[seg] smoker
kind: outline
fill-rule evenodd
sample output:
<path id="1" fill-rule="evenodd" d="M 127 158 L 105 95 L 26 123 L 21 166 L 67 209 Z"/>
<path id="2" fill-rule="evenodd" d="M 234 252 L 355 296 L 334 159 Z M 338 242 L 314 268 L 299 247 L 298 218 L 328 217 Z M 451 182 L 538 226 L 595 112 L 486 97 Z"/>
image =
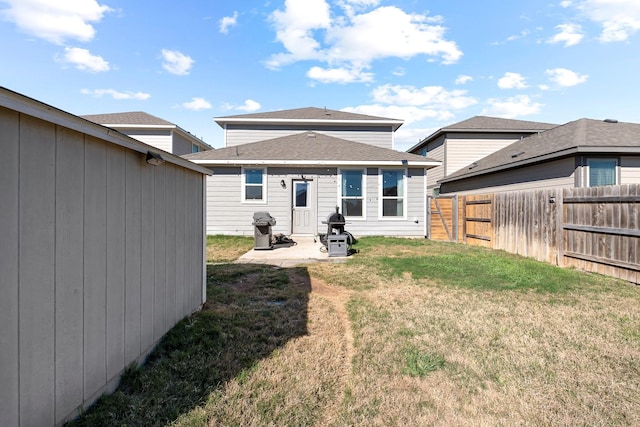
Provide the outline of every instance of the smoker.
<path id="1" fill-rule="evenodd" d="M 253 216 L 254 234 L 254 249 L 259 250 L 268 249 L 272 249 L 272 228 L 276 223 L 275 218 L 271 216 L 269 212 L 261 211 L 259 212 L 254 212 Z"/>
<path id="2" fill-rule="evenodd" d="M 336 207 L 336 211 L 328 216 L 326 221 L 322 221 L 327 224 L 327 234 L 324 243 L 326 245 L 328 254 L 329 257 L 340 256 L 347 256 L 349 252 L 349 248 L 352 238 L 349 233 L 345 231 L 345 218 L 339 211 L 339 207 Z"/>

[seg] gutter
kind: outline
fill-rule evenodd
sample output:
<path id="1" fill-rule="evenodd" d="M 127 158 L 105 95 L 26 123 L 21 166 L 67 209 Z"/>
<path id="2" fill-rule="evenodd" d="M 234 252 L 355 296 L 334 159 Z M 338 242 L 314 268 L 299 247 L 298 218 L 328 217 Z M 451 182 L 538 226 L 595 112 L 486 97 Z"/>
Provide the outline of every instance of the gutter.
<path id="1" fill-rule="evenodd" d="M 224 159 L 218 160 L 209 160 L 195 159 L 191 162 L 201 165 L 206 165 L 210 166 L 217 165 L 231 166 L 252 165 L 276 165 L 299 166 L 402 166 L 431 168 L 442 165 L 440 161 L 417 161 L 397 160 L 375 161 L 362 161 L 334 160 L 260 160 L 256 159 L 238 160 L 228 160 Z"/>

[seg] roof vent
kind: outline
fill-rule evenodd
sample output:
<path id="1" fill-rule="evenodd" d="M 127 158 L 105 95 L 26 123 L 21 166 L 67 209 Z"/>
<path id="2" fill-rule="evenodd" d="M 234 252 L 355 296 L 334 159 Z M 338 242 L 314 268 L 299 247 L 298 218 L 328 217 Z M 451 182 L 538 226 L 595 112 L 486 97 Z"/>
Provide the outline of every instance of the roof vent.
<path id="1" fill-rule="evenodd" d="M 604 122 L 607 123 L 618 123 L 618 120 L 616 119 L 605 119 Z"/>
<path id="2" fill-rule="evenodd" d="M 478 166 L 478 163 L 477 162 L 473 162 L 468 168 L 468 169 L 472 169 Z"/>
<path id="3" fill-rule="evenodd" d="M 521 152 L 516 152 L 511 154 L 511 158 L 515 158 L 519 156 L 520 156 L 526 152 L 522 151 L 519 151 Z"/>
<path id="4" fill-rule="evenodd" d="M 316 136 L 316 134 L 312 132 L 308 132 L 307 137 L 310 138 L 315 138 Z"/>

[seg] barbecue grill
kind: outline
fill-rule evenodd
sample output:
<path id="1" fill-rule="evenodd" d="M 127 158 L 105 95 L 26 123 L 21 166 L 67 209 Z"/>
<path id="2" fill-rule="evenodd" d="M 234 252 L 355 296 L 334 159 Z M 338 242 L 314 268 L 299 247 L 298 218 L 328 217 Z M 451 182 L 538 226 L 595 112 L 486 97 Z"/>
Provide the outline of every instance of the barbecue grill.
<path id="1" fill-rule="evenodd" d="M 269 212 L 261 211 L 253 213 L 254 237 L 254 249 L 260 250 L 261 249 L 272 249 L 272 228 L 276 223 L 275 218 L 271 216 Z"/>
<path id="2" fill-rule="evenodd" d="M 337 206 L 335 213 L 330 214 L 323 223 L 327 223 L 327 232 L 326 236 L 321 236 L 321 242 L 326 246 L 329 257 L 336 256 L 347 256 L 349 253 L 349 249 L 353 241 L 353 236 L 347 231 L 345 231 L 345 218 L 339 211 Z"/>

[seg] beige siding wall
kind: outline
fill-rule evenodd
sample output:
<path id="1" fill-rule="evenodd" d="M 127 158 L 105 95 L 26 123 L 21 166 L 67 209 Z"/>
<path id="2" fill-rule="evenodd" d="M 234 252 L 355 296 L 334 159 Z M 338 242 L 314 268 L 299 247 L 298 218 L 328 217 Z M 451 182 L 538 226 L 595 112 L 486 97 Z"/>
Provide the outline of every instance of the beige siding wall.
<path id="1" fill-rule="evenodd" d="M 313 180 L 315 187 L 315 202 L 317 207 L 316 224 L 317 233 L 326 233 L 327 225 L 321 223 L 340 205 L 337 172 L 335 168 L 268 168 L 267 191 L 268 204 L 241 203 L 241 168 L 232 168 L 214 167 L 212 176 L 207 178 L 207 234 L 243 235 L 250 236 L 254 234 L 252 222 L 253 213 L 257 211 L 267 211 L 276 218 L 276 225 L 272 228 L 273 233 L 291 234 L 291 178 L 298 178 L 302 175 Z M 379 219 L 379 177 L 377 168 L 369 168 L 366 178 L 366 220 L 353 219 L 348 221 L 347 230 L 358 236 L 372 235 L 423 236 L 425 208 L 424 195 L 425 178 L 423 169 L 410 169 L 406 180 L 407 184 L 406 219 Z M 284 179 L 287 187 L 283 189 L 279 183 Z"/>
<path id="2" fill-rule="evenodd" d="M 389 149 L 393 148 L 393 134 L 391 126 L 385 127 L 378 126 L 360 127 L 333 127 L 320 125 L 306 126 L 258 126 L 236 125 L 228 125 L 226 131 L 226 146 L 228 147 L 286 136 L 311 130 L 329 135 L 333 137 L 355 141 Z"/>
<path id="3" fill-rule="evenodd" d="M 122 132 L 131 137 L 147 144 L 165 151 L 172 152 L 173 154 L 173 145 L 171 133 L 169 130 L 146 130 L 142 131 L 134 130 L 122 130 Z"/>
<path id="4" fill-rule="evenodd" d="M 452 183 L 446 183 L 441 186 L 441 194 L 455 193 L 460 194 L 472 194 L 539 189 L 567 188 L 574 187 L 575 159 L 572 157 L 521 168 L 475 177 Z"/>
<path id="5" fill-rule="evenodd" d="M 640 157 L 632 156 L 623 156 L 620 161 L 621 173 L 621 184 L 640 184 Z"/>
<path id="6" fill-rule="evenodd" d="M 447 151 L 446 158 L 446 176 L 474 162 L 519 140 L 519 137 L 512 136 L 490 135 L 483 135 L 475 137 L 472 135 L 451 135 L 447 138 L 446 147 Z"/>
<path id="7" fill-rule="evenodd" d="M 0 426 L 50 426 L 59 424 L 114 386 L 124 368 L 147 354 L 161 336 L 180 319 L 198 309 L 202 303 L 203 269 L 203 179 L 201 174 L 168 163 L 155 167 L 145 164 L 144 155 L 46 121 L 0 107 L 0 131 L 3 141 L 3 155 L 0 159 L 0 262 L 2 289 L 0 310 Z"/>

